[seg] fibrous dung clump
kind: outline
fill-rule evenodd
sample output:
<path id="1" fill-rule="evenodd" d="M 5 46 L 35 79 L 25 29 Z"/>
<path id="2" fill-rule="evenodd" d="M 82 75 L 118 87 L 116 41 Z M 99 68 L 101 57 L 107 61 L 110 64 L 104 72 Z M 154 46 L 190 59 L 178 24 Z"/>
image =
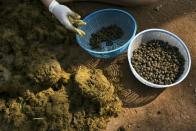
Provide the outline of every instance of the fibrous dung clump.
<path id="1" fill-rule="evenodd" d="M 11 75 L 10 71 L 5 68 L 5 67 L 0 64 L 0 84 L 5 83 L 7 81 L 9 81 Z"/>
<path id="2" fill-rule="evenodd" d="M 68 97 L 66 93 L 65 88 L 62 88 L 56 92 L 51 89 L 53 88 L 50 88 L 46 90 L 39 93 L 35 95 L 33 92 L 27 91 L 26 92 L 24 97 L 20 97 L 16 99 L 11 98 L 6 101 L 1 99 L 0 102 L 0 118 L 1 124 L 0 126 L 2 130 L 19 130 L 23 131 L 28 130 L 63 130 L 61 129 L 67 130 L 65 131 L 71 130 L 70 124 L 72 119 L 72 115 L 69 111 L 69 102 Z"/>
<path id="3" fill-rule="evenodd" d="M 159 40 L 152 40 L 146 43 L 142 43 L 139 48 L 134 51 L 133 54 L 132 59 L 131 57 L 132 64 L 137 73 L 143 77 L 145 79 L 153 83 L 158 84 L 165 85 L 174 83 L 181 75 L 183 73 L 184 69 L 184 62 L 185 62 L 184 58 L 179 51 L 177 47 L 172 46 L 167 42 L 166 42 Z"/>
<path id="4" fill-rule="evenodd" d="M 109 82 L 105 76 L 104 76 L 102 71 L 98 69 L 92 70 L 94 69 L 88 69 L 87 67 L 81 66 L 77 72 L 75 78 L 76 82 L 83 93 L 86 97 L 91 99 L 96 102 L 100 105 L 100 114 L 106 113 L 111 114 L 118 114 L 121 108 L 121 103 L 118 98 L 114 93 L 114 86 Z"/>
<path id="5" fill-rule="evenodd" d="M 29 66 L 29 76 L 33 81 L 34 82 L 40 85 L 40 84 L 42 85 L 51 86 L 55 84 L 61 80 L 66 83 L 68 82 L 70 75 L 71 74 L 66 73 L 61 67 L 58 61 L 54 59 L 48 58 L 41 58 L 43 59 L 38 59 L 33 61 Z"/>
<path id="6" fill-rule="evenodd" d="M 23 84 L 21 83 L 22 77 L 19 75 L 15 74 L 11 74 L 10 70 L 9 69 L 5 67 L 0 64 L 0 93 L 6 93 L 12 96 L 19 95 L 17 94 L 21 94 L 26 90 L 25 87 L 26 86 L 23 82 Z"/>
<path id="7" fill-rule="evenodd" d="M 106 43 L 107 46 L 111 46 L 113 45 L 113 41 L 121 38 L 123 35 L 124 34 L 122 30 L 119 26 L 115 25 L 109 25 L 111 26 L 104 27 L 99 30 L 91 35 L 90 41 L 90 45 L 92 49 L 101 49 L 101 45 L 103 42 L 107 42 Z"/>
<path id="8" fill-rule="evenodd" d="M 0 63 L 0 94 L 2 92 L 6 92 L 8 90 L 5 86 L 5 82 L 6 83 L 10 80 L 11 74 L 9 70 L 2 65 Z"/>

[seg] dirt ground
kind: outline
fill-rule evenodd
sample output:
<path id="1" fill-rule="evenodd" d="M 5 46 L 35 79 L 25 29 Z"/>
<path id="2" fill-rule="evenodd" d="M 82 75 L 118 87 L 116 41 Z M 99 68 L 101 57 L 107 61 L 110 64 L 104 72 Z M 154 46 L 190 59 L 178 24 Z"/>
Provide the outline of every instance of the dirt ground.
<path id="1" fill-rule="evenodd" d="M 105 60 L 93 58 L 80 48 L 78 44 L 74 42 L 72 35 L 67 36 L 65 31 L 59 28 L 57 23 L 53 20 L 51 21 L 57 25 L 58 32 L 53 33 L 45 44 L 44 39 L 46 38 L 38 38 L 41 42 L 40 48 L 42 48 L 44 52 L 52 52 L 51 57 L 55 56 L 64 70 L 71 74 L 76 71 L 77 67 L 84 65 L 89 68 L 96 68 L 101 69 L 106 77 L 118 90 L 117 94 L 124 104 L 124 108 L 118 117 L 111 119 L 105 130 L 110 131 L 124 130 L 131 131 L 149 131 L 156 130 L 167 131 L 165 130 L 174 131 L 192 131 L 196 130 L 196 83 L 195 79 L 196 75 L 196 0 L 163 0 L 154 5 L 142 7 L 137 7 L 123 8 L 131 13 L 135 17 L 138 24 L 138 32 L 150 28 L 162 28 L 175 33 L 185 42 L 190 50 L 192 59 L 192 65 L 190 73 L 186 80 L 174 87 L 166 89 L 155 89 L 147 87 L 143 85 L 135 79 L 130 70 L 128 64 L 126 53 L 113 59 L 107 59 Z M 117 6 L 103 4 L 89 3 L 79 2 L 81 3 L 69 3 L 72 9 L 84 16 L 95 10 L 108 7 L 115 7 Z M 16 76 L 21 73 L 23 66 L 19 63 L 20 59 L 14 60 L 21 57 L 17 57 L 13 60 L 16 67 L 14 72 Z M 40 23 L 46 31 L 52 31 L 54 27 L 50 23 L 51 27 L 44 26 L 49 18 L 48 16 L 45 20 Z M 41 32 L 35 29 L 31 32 L 30 30 L 26 33 L 37 33 L 38 37 L 40 32 L 42 36 L 48 36 L 47 32 Z M 61 103 L 67 103 L 66 97 L 64 102 L 60 102 L 62 111 L 67 111 L 69 107 L 64 107 Z M 33 49 L 28 52 L 34 52 L 34 47 L 39 45 L 34 41 L 37 44 L 29 43 Z M 7 27 L 15 20 L 11 20 L 4 25 Z M 53 44 L 52 39 L 58 39 L 58 42 L 63 42 Z M 9 65 L 9 61 L 3 61 L 6 62 L 0 64 Z M 1 96 L 0 107 L 2 106 L 1 102 L 5 100 Z M 59 32 L 65 33 L 66 37 L 62 36 Z M 55 92 L 48 89 L 49 92 L 55 95 Z M 13 38 L 16 41 L 21 41 L 17 38 Z M 65 39 L 71 42 L 66 44 Z M 21 35 L 26 35 L 24 30 Z M 62 96 L 66 96 L 67 94 L 62 93 Z M 34 39 L 33 36 L 27 39 Z M 60 112 L 58 115 L 65 114 Z M 33 17 L 38 16 L 35 13 Z M 49 118 L 54 116 L 50 114 Z M 27 24 L 25 28 L 29 28 Z M 64 118 L 68 120 L 68 116 Z M 11 36 L 10 35 L 6 36 L 12 38 Z M 59 77 L 54 77 L 59 79 L 55 81 L 60 79 Z M 62 88 L 58 91 L 64 90 Z M 29 95 L 33 98 L 35 96 Z M 23 60 L 27 62 L 29 60 Z"/>

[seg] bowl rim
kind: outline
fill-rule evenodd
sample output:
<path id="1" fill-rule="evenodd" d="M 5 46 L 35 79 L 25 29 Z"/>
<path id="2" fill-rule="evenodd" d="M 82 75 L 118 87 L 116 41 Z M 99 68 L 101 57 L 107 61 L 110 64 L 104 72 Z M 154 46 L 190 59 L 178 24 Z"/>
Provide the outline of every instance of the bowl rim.
<path id="1" fill-rule="evenodd" d="M 165 88 L 174 86 L 182 82 L 187 76 L 190 71 L 191 65 L 191 56 L 189 50 L 184 42 L 176 35 L 175 34 L 163 29 L 153 28 L 152 29 L 148 29 L 144 30 L 136 35 L 131 41 L 130 45 L 129 45 L 127 54 L 128 56 L 129 65 L 131 69 L 132 72 L 137 79 L 142 83 L 150 87 L 157 88 Z M 160 32 L 168 34 L 170 37 L 174 37 L 184 48 L 187 54 L 188 58 L 187 57 L 188 63 L 188 68 L 186 73 L 185 71 L 185 73 L 181 79 L 171 84 L 167 85 L 163 85 L 155 84 L 146 80 L 138 74 L 134 68 L 133 67 L 131 61 L 130 51 L 133 43 L 136 38 L 141 35 L 147 32 Z"/>
<path id="2" fill-rule="evenodd" d="M 128 45 L 130 44 L 130 42 L 135 36 L 137 29 L 137 23 L 135 19 L 132 15 L 132 14 L 127 12 L 127 11 L 119 9 L 113 8 L 107 8 L 99 10 L 98 10 L 91 13 L 85 17 L 84 17 L 83 21 L 84 21 L 88 19 L 94 15 L 101 12 L 110 11 L 115 11 L 123 13 L 127 15 L 133 20 L 134 26 L 135 27 L 132 35 L 128 40 L 126 43 L 121 46 L 113 50 L 105 51 L 96 51 L 89 49 L 86 48 L 82 46 L 82 45 L 79 39 L 80 39 L 80 37 L 77 33 L 76 35 L 76 39 L 78 44 L 85 50 L 91 53 L 96 54 L 106 54 L 114 52 L 122 49 Z"/>

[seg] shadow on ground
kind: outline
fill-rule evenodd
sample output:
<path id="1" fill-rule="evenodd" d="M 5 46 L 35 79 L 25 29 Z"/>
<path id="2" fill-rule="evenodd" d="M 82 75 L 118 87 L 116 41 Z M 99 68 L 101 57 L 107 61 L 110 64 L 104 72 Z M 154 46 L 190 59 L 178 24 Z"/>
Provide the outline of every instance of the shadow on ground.
<path id="1" fill-rule="evenodd" d="M 126 53 L 114 59 L 107 59 L 103 60 L 101 59 L 97 59 L 93 58 L 86 62 L 86 65 L 91 68 L 98 68 L 103 69 L 104 73 L 109 80 L 114 84 L 117 89 L 117 93 L 121 100 L 123 101 L 124 107 L 130 107 L 128 108 L 139 107 L 145 105 L 149 103 L 158 97 L 164 90 L 165 89 L 157 89 L 146 86 L 139 82 L 133 75 L 129 67 L 129 62 L 128 64 Z"/>

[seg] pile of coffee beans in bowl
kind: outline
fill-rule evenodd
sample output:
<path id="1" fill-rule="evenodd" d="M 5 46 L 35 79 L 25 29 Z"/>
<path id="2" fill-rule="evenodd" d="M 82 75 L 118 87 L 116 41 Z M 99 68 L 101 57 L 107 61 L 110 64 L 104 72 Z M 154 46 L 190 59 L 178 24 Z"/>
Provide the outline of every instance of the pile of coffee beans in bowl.
<path id="1" fill-rule="evenodd" d="M 90 45 L 92 49 L 101 49 L 101 45 L 104 41 L 105 42 L 107 46 L 111 46 L 113 45 L 113 41 L 120 39 L 123 35 L 124 33 L 122 29 L 118 26 L 114 24 L 115 25 L 110 25 L 102 28 L 96 32 L 92 34 L 91 35 L 90 41 Z"/>
<path id="2" fill-rule="evenodd" d="M 142 43 L 135 51 L 134 49 L 133 55 L 131 59 L 132 64 L 137 73 L 146 80 L 155 84 L 164 85 L 168 85 L 173 83 L 180 77 L 184 70 L 184 66 L 185 60 L 184 58 L 179 51 L 177 47 L 169 45 L 169 43 L 161 40 L 152 40 L 145 43 Z"/>

